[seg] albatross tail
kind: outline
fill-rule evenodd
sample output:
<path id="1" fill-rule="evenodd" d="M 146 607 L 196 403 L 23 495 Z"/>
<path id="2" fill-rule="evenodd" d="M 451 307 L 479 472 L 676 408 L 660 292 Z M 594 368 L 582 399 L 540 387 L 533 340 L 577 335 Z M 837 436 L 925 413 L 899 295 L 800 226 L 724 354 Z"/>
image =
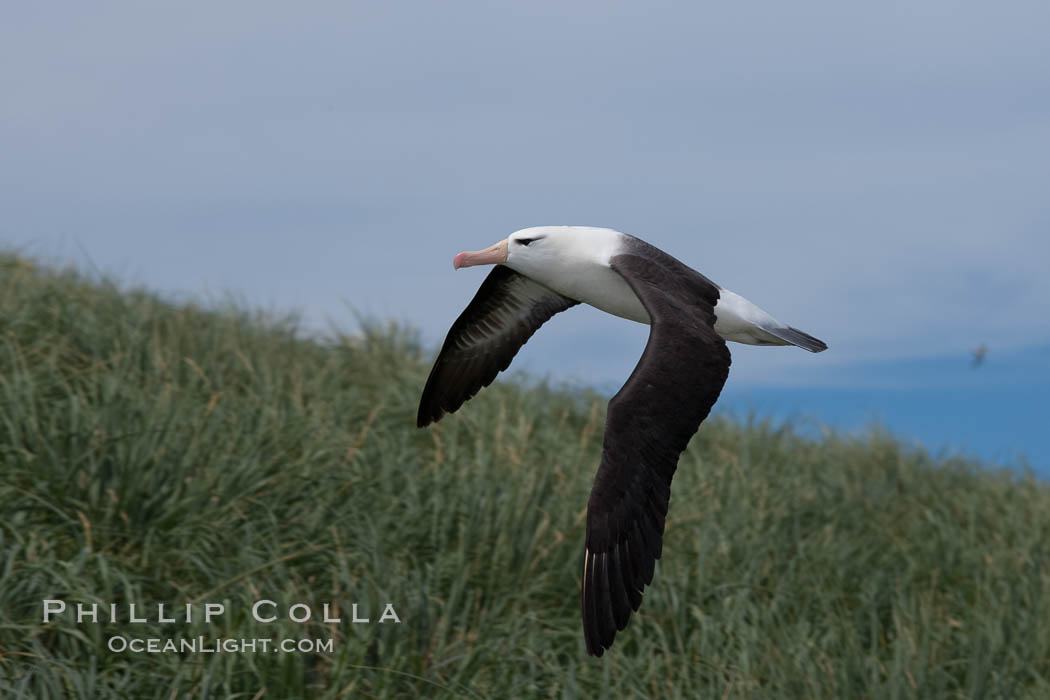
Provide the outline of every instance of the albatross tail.
<path id="1" fill-rule="evenodd" d="M 794 345 L 802 348 L 814 353 L 821 352 L 829 348 L 824 342 L 808 334 L 790 326 L 763 326 L 763 330 L 788 344 Z"/>
<path id="2" fill-rule="evenodd" d="M 715 308 L 716 320 L 715 329 L 725 340 L 756 345 L 794 345 L 815 353 L 827 350 L 827 345 L 822 341 L 793 327 L 782 324 L 769 314 L 741 296 L 723 288 L 719 288 L 720 295 Z"/>

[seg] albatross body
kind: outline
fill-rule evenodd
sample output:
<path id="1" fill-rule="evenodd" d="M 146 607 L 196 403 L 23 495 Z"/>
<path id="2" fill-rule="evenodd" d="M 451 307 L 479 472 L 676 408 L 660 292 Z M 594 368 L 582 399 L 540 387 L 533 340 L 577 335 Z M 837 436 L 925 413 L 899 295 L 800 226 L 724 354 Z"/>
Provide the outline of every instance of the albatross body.
<path id="1" fill-rule="evenodd" d="M 589 653 L 601 656 L 640 604 L 644 586 L 651 583 L 656 559 L 660 557 L 671 482 L 680 455 L 716 401 L 729 372 L 730 356 L 725 340 L 756 345 L 795 345 L 816 353 L 828 348 L 822 341 L 778 321 L 743 297 L 724 289 L 663 251 L 630 235 L 603 228 L 559 226 L 523 229 L 485 250 L 457 254 L 453 262 L 455 268 L 486 264 L 496 265 L 449 332 L 423 390 L 417 422 L 421 428 L 454 411 L 507 368 L 520 347 L 548 318 L 581 302 L 651 327 L 646 349 L 628 381 L 609 402 L 601 459 L 588 504 L 581 598 L 585 642 Z"/>

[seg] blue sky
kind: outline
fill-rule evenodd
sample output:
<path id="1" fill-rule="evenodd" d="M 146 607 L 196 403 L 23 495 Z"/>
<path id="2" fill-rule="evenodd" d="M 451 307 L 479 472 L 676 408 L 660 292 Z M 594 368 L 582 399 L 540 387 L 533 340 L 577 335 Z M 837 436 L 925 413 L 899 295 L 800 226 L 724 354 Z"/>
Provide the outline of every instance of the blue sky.
<path id="1" fill-rule="evenodd" d="M 737 4 L 585 2 L 447 3 L 232 3 L 162 7 L 106 2 L 8 8 L 0 30 L 0 244 L 47 259 L 77 261 L 180 298 L 210 298 L 231 292 L 255 305 L 302 309 L 310 325 L 352 327 L 357 310 L 410 323 L 434 346 L 477 287 L 484 271 L 451 269 L 454 253 L 487 245 L 521 227 L 563 223 L 609 226 L 646 238 L 789 323 L 828 341 L 827 353 L 736 346 L 722 409 L 804 417 L 849 430 L 877 419 L 901 436 L 1015 465 L 1019 452 L 1049 475 L 1050 279 L 1050 78 L 1045 55 L 1050 6 L 1043 2 L 996 4 L 933 2 L 857 6 L 831 2 Z M 576 308 L 554 320 L 528 344 L 514 366 L 561 380 L 609 387 L 625 379 L 645 344 L 645 327 Z M 970 368 L 969 352 L 982 343 L 990 349 L 985 366 Z"/>

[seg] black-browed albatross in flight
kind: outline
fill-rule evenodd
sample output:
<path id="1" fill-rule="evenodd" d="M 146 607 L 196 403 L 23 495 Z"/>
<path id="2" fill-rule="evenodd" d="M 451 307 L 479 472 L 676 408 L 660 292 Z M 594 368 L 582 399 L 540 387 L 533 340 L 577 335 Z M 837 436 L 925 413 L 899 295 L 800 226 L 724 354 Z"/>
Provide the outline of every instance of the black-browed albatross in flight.
<path id="1" fill-rule="evenodd" d="M 652 582 L 655 562 L 660 557 L 671 482 L 680 455 L 716 401 L 728 375 L 731 359 L 725 340 L 756 345 L 795 345 L 815 353 L 827 349 L 826 343 L 778 321 L 742 297 L 719 286 L 671 256 L 638 238 L 605 228 L 554 226 L 523 229 L 487 249 L 455 255 L 454 268 L 486 264 L 496 265 L 465 310 L 453 324 L 430 373 L 421 398 L 417 422 L 421 428 L 454 411 L 508 367 L 517 351 L 547 319 L 581 302 L 615 315 L 651 325 L 647 345 L 633 373 L 608 405 L 601 461 L 588 502 L 581 599 L 584 634 L 588 653 L 601 656 L 641 603 L 643 588 Z"/>

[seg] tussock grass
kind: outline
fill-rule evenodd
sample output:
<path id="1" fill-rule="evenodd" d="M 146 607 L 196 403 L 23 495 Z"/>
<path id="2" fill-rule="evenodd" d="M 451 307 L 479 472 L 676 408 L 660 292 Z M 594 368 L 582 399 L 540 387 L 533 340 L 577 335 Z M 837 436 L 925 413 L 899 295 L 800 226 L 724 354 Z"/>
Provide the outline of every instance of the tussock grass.
<path id="1" fill-rule="evenodd" d="M 297 336 L 295 321 L 231 308 L 206 310 L 4 256 L 0 260 L 0 690 L 2 697 L 609 697 L 1050 697 L 1050 491 L 1038 481 L 902 447 L 890 437 L 803 439 L 788 428 L 713 419 L 694 437 L 675 478 L 663 560 L 642 609 L 603 660 L 586 657 L 578 616 L 578 591 L 585 504 L 599 455 L 605 400 L 505 378 L 429 431 L 414 428 L 415 409 L 429 360 L 412 333 L 393 326 L 368 326 L 358 335 L 316 340 Z M 333 651 L 317 653 L 113 653 L 106 648 L 111 636 L 332 639 Z M 42 600 L 121 606 L 120 621 L 77 624 L 69 613 L 42 624 Z M 249 610 L 258 599 L 311 606 L 315 616 L 307 623 L 254 621 Z M 156 603 L 179 609 L 189 601 L 198 605 L 193 622 L 156 623 Z M 225 602 L 226 614 L 209 625 L 200 620 L 204 602 Z M 126 603 L 144 606 L 151 622 L 129 624 Z M 392 603 L 402 623 L 377 623 L 385 603 Z M 323 604 L 337 605 L 341 624 L 320 620 Z M 352 602 L 371 623 L 351 624 Z"/>

